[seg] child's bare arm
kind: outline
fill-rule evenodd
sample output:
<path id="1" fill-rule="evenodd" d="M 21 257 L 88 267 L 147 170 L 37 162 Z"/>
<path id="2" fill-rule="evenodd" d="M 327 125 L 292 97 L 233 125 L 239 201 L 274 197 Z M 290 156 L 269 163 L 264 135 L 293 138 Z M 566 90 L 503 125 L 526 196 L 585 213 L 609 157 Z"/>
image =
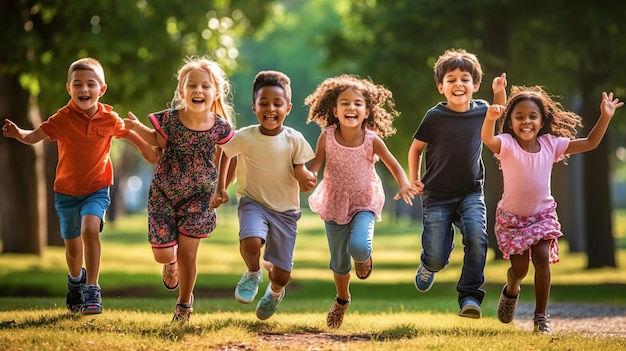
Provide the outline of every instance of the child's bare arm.
<path id="1" fill-rule="evenodd" d="M 492 84 L 492 88 L 494 95 L 493 104 L 504 105 L 506 104 L 507 97 L 506 94 L 506 85 L 507 87 L 506 73 L 502 73 L 502 75 L 493 79 Z"/>
<path id="2" fill-rule="evenodd" d="M 409 177 L 412 187 L 418 190 L 416 194 L 422 193 L 424 188 L 424 183 L 421 181 L 420 176 L 421 162 L 423 150 L 427 144 L 422 141 L 414 139 L 410 147 L 408 154 Z"/>
<path id="3" fill-rule="evenodd" d="M 231 158 L 227 157 L 225 153 L 218 147 L 219 160 L 218 175 L 218 180 L 214 196 L 210 199 L 210 208 L 218 208 L 221 204 L 229 202 L 229 197 L 226 189 L 230 184 L 234 177 L 233 176 L 235 169 L 237 165 L 236 161 L 231 164 Z"/>
<path id="4" fill-rule="evenodd" d="M 375 155 L 378 155 L 395 179 L 399 187 L 398 193 L 394 196 L 394 200 L 402 199 L 406 203 L 412 206 L 413 205 L 412 200 L 417 192 L 413 185 L 409 181 L 404 170 L 397 160 L 389 150 L 384 142 L 380 137 L 375 137 L 373 147 Z"/>
<path id="5" fill-rule="evenodd" d="M 135 132 L 144 140 L 151 145 L 161 147 L 165 147 L 164 143 L 160 143 L 158 139 L 158 134 L 155 129 L 150 128 L 142 123 L 138 119 L 132 112 L 128 112 L 128 118 L 124 119 L 125 128 Z"/>
<path id="6" fill-rule="evenodd" d="M 317 180 L 316 173 L 312 172 L 303 164 L 295 164 L 294 167 L 294 176 L 298 181 L 301 192 L 307 192 L 311 190 L 316 186 Z"/>
<path id="7" fill-rule="evenodd" d="M 148 162 L 152 164 L 158 163 L 161 155 L 161 148 L 156 148 L 149 144 L 142 138 L 138 134 L 131 130 L 129 132 L 125 138 L 128 141 L 136 147 L 141 153 L 144 159 Z"/>
<path id="8" fill-rule="evenodd" d="M 25 144 L 30 145 L 34 144 L 42 140 L 47 137 L 47 135 L 44 130 L 39 127 L 33 130 L 27 130 L 19 128 L 16 124 L 8 119 L 5 119 L 5 123 L 2 128 L 3 136 L 15 139 Z"/>
<path id="9" fill-rule="evenodd" d="M 589 151 L 595 149 L 601 141 L 616 110 L 624 105 L 624 102 L 615 97 L 611 91 L 610 95 L 603 91 L 602 96 L 602 100 L 600 106 L 601 114 L 596 123 L 586 138 L 580 138 L 570 141 L 569 145 L 564 154 L 574 154 Z"/>
<path id="10" fill-rule="evenodd" d="M 482 126 L 481 133 L 481 138 L 485 146 L 491 150 L 495 154 L 499 153 L 501 144 L 500 139 L 494 136 L 495 124 L 498 119 L 502 114 L 505 108 L 504 106 L 498 105 L 491 105 L 488 109 Z"/>

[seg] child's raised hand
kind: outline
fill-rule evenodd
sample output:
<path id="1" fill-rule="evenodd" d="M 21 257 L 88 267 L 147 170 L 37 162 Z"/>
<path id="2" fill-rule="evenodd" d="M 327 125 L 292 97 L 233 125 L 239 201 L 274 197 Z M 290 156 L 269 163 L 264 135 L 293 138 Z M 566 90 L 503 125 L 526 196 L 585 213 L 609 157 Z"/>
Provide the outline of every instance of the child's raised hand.
<path id="1" fill-rule="evenodd" d="M 495 104 L 489 106 L 485 118 L 488 120 L 494 121 L 501 117 L 502 114 L 505 110 L 505 106 Z"/>
<path id="2" fill-rule="evenodd" d="M 620 102 L 618 98 L 614 97 L 612 92 L 608 94 L 605 92 L 602 93 L 602 100 L 600 106 L 601 113 L 611 118 L 614 114 L 616 109 L 623 106 L 624 102 Z"/>
<path id="3" fill-rule="evenodd" d="M 494 93 L 498 93 L 505 89 L 507 85 L 506 74 L 507 73 L 502 73 L 500 77 L 495 77 L 492 82 L 492 88 Z"/>
<path id="4" fill-rule="evenodd" d="M 138 119 L 133 113 L 129 111 L 128 116 L 129 118 L 124 119 L 125 128 L 129 130 L 137 130 L 137 129 L 141 124 L 141 123 Z"/>

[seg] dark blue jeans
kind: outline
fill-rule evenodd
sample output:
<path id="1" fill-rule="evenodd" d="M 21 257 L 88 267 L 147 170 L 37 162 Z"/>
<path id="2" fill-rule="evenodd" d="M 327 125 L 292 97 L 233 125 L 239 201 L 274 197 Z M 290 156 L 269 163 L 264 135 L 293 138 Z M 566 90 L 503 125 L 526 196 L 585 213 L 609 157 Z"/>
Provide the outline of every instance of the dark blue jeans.
<path id="1" fill-rule="evenodd" d="M 474 192 L 454 197 L 434 197 L 426 194 L 422 194 L 423 222 L 421 264 L 430 271 L 437 272 L 443 269 L 449 262 L 450 255 L 454 247 L 454 226 L 458 227 L 463 237 L 464 255 L 462 270 L 457 286 L 459 306 L 468 298 L 473 298 L 481 304 L 486 292 L 480 288 L 484 282 L 484 270 L 488 245 L 488 239 L 486 231 L 486 207 L 483 192 Z"/>

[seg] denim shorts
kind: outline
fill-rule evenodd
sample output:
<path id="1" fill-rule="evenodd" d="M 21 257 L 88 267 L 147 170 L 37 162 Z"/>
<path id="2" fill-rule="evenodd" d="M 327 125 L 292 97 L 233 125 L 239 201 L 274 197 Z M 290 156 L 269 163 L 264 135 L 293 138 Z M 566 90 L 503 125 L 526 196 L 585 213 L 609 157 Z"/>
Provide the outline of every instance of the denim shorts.
<path id="1" fill-rule="evenodd" d="M 55 192 L 55 206 L 60 224 L 61 237 L 66 240 L 70 240 L 81 236 L 81 226 L 82 218 L 86 215 L 93 215 L 101 218 L 100 233 L 104 225 L 106 212 L 111 202 L 109 191 L 109 187 L 105 187 L 91 194 L 78 196 L 71 196 Z"/>

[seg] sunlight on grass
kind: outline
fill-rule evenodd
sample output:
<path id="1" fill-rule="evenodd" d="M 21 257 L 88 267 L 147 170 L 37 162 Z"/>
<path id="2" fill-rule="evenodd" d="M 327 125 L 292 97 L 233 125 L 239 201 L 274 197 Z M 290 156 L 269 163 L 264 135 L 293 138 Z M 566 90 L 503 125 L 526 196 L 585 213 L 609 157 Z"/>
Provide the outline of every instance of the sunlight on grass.
<path id="1" fill-rule="evenodd" d="M 339 330 L 326 328 L 325 319 L 335 293 L 332 273 L 328 268 L 329 253 L 323 224 L 317 216 L 305 211 L 299 225 L 292 282 L 277 314 L 268 321 L 260 321 L 254 316 L 255 304 L 243 305 L 232 299 L 234 286 L 245 269 L 238 247 L 238 228 L 236 207 L 219 208 L 219 225 L 209 239 L 202 240 L 197 259 L 198 277 L 195 293 L 197 297 L 191 322 L 183 325 L 169 323 L 178 292 L 165 291 L 161 285 L 161 265 L 155 262 L 147 238 L 147 221 L 145 213 L 122 218 L 113 223 L 108 223 L 102 236 L 102 261 L 100 283 L 103 288 L 104 313 L 95 317 L 71 315 L 65 311 L 66 273 L 64 248 L 48 247 L 42 256 L 6 254 L 0 256 L 0 289 L 21 297 L 0 297 L 0 350 L 36 349 L 43 350 L 69 349 L 110 350 L 197 350 L 216 349 L 269 350 L 280 349 L 274 343 L 294 335 L 306 340 L 286 349 L 301 350 L 443 350 L 509 349 L 514 350 L 609 350 L 626 349 L 626 338 L 594 338 L 562 333 L 551 337 L 537 336 L 512 324 L 501 324 L 496 317 L 497 299 L 509 265 L 508 261 L 494 259 L 494 251 L 489 251 L 485 274 L 487 295 L 483 304 L 483 318 L 476 320 L 459 318 L 455 287 L 459 277 L 463 256 L 461 236 L 455 238 L 456 245 L 447 268 L 437 273 L 434 288 L 427 294 L 416 293 L 413 282 L 419 261 L 421 226 L 406 219 L 395 221 L 387 219 L 376 223 L 373 252 L 374 271 L 368 280 L 351 279 L 352 304 Z M 569 252 L 566 240 L 560 242 L 561 262 L 551 266 L 553 287 L 550 301 L 564 301 L 626 304 L 623 288 L 626 284 L 626 250 L 623 246 L 615 253 L 619 268 L 586 269 L 586 254 Z M 615 240 L 626 240 L 626 211 L 617 211 L 615 225 L 619 233 Z M 532 287 L 533 265 L 522 285 L 525 292 L 521 298 L 524 302 L 534 302 Z M 265 272 L 262 290 L 269 283 Z"/>

